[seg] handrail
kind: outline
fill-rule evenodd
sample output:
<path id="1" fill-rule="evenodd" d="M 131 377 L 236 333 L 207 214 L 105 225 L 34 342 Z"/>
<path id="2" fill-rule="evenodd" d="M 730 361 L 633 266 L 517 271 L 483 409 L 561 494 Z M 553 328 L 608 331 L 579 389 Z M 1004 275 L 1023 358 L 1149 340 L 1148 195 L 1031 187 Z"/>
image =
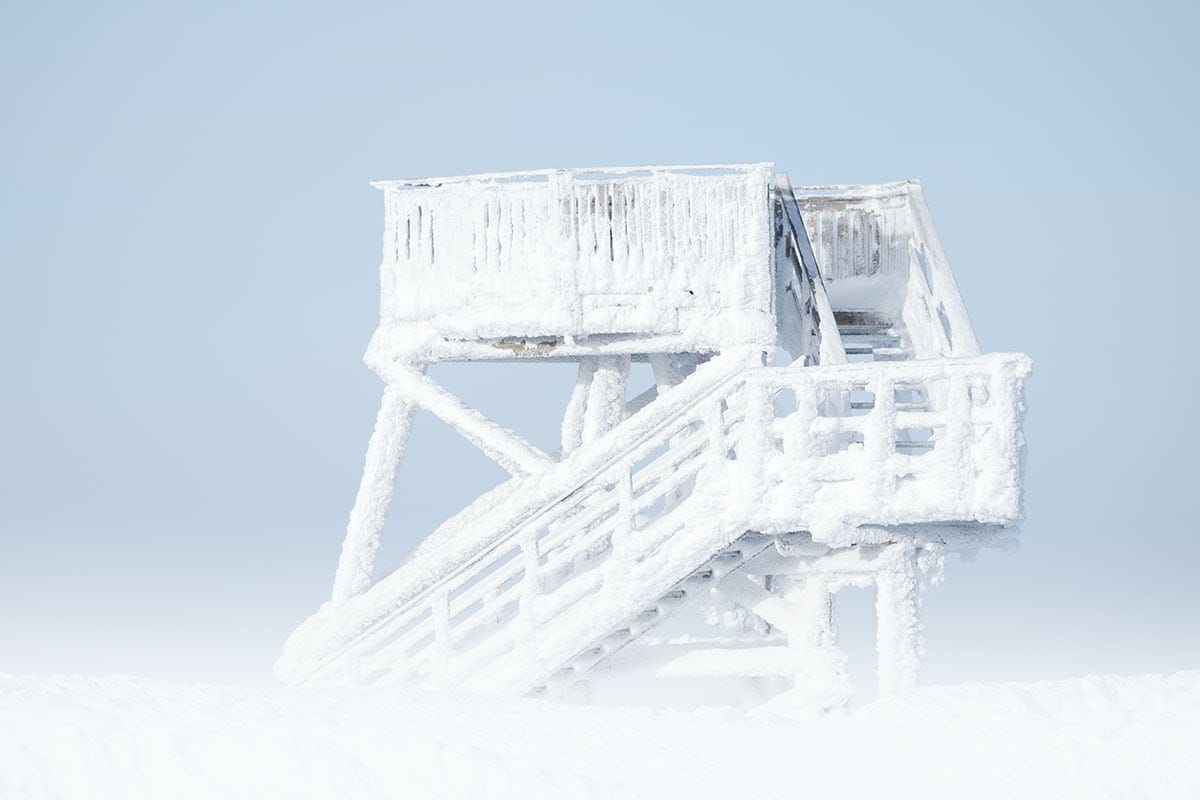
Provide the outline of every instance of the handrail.
<path id="1" fill-rule="evenodd" d="M 967 358 L 978 356 L 982 352 L 970 321 L 968 313 L 930 214 L 920 183 L 915 181 L 907 186 L 907 203 L 913 220 L 914 256 L 918 261 L 909 268 L 923 271 L 928 264 L 930 278 L 928 288 L 934 302 L 931 313 L 938 315 L 940 324 L 934 328 L 943 328 L 949 355 Z M 918 262 L 923 255 L 927 264 Z"/>
<path id="2" fill-rule="evenodd" d="M 806 228 L 787 174 L 782 172 L 775 175 L 777 197 L 782 207 L 784 223 L 792 255 L 796 260 L 793 265 L 797 278 L 802 284 L 801 288 L 812 303 L 811 314 L 815 320 L 818 343 L 817 351 L 814 355 L 816 363 L 827 364 L 846 363 L 847 358 L 840 335 L 837 330 L 833 312 L 817 260 L 811 246 Z"/>

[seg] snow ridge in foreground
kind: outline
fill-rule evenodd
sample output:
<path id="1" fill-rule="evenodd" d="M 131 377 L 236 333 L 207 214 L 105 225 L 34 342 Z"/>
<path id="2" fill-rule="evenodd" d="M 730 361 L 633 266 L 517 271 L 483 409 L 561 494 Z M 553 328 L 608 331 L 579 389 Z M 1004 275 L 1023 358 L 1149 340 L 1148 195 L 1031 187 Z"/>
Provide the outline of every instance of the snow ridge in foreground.
<path id="1" fill-rule="evenodd" d="M 362 689 L 241 689 L 200 685 L 174 685 L 140 678 L 0 677 L 0 798 L 218 798 L 623 797 L 1080 797 L 1163 798 L 1200 796 L 1200 670 L 1166 676 L 1094 677 L 1045 682 L 938 686 L 912 690 L 848 713 L 798 720 L 720 719 L 693 713 L 569 706 L 451 692 Z"/>

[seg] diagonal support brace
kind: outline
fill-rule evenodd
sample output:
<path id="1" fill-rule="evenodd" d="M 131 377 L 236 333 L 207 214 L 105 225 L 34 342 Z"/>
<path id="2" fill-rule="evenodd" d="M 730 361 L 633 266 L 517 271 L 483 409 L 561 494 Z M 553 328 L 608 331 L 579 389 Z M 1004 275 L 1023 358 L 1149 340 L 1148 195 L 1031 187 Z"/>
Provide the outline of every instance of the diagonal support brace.
<path id="1" fill-rule="evenodd" d="M 448 424 L 514 476 L 527 475 L 544 471 L 555 463 L 552 458 L 520 436 L 467 405 L 462 400 L 430 378 L 407 366 L 395 365 L 385 376 L 389 385 L 402 393 L 409 401 L 433 414 Z"/>

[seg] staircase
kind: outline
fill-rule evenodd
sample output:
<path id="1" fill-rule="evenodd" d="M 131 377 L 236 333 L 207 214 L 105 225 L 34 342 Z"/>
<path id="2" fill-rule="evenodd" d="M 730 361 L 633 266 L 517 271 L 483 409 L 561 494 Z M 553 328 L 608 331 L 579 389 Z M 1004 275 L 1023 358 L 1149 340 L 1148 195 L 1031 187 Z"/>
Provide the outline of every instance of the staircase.
<path id="1" fill-rule="evenodd" d="M 487 691 L 535 693 L 560 680 L 582 675 L 670 616 L 694 597 L 774 545 L 772 533 L 809 529 L 810 519 L 792 514 L 812 492 L 849 492 L 843 504 L 860 524 L 975 521 L 993 524 L 1019 517 L 1019 493 L 996 488 L 1016 485 L 1020 459 L 997 443 L 1017 441 L 1014 426 L 1027 359 L 1004 354 L 965 359 L 777 368 L 761 366 L 761 354 L 731 352 L 717 356 L 606 434 L 542 473 L 511 479 L 446 522 L 409 561 L 365 592 L 324 608 L 293 633 L 275 670 L 291 684 L 333 682 L 452 685 Z M 882 350 L 897 350 L 884 323 L 859 316 L 845 319 Z M 976 473 L 958 475 L 955 458 L 982 447 L 995 455 L 978 459 Z M 833 429 L 852 431 L 858 449 L 821 448 Z M 850 398 L 849 416 L 839 419 L 821 411 L 833 396 Z M 912 482 L 961 483 L 956 491 L 931 494 Z M 783 410 L 776 401 L 780 390 L 794 393 L 797 407 Z M 937 502 L 906 500 L 906 490 Z M 989 487 L 984 494 L 973 494 L 975 484 Z"/>
<path id="2" fill-rule="evenodd" d="M 904 361 L 913 359 L 913 350 L 901 325 L 895 323 L 879 312 L 859 310 L 839 310 L 834 312 L 835 321 L 843 343 L 848 361 L 852 363 L 878 361 Z"/>
<path id="3" fill-rule="evenodd" d="M 289 683 L 336 681 L 454 684 L 482 689 L 536 691 L 554 677 L 590 668 L 670 615 L 696 590 L 722 578 L 770 543 L 763 540 L 746 547 L 730 546 L 743 535 L 746 510 L 728 502 L 737 473 L 735 446 L 747 414 L 740 393 L 748 373 L 761 356 L 733 353 L 718 356 L 606 435 L 574 452 L 550 474 L 511 480 L 452 518 L 430 537 L 439 546 L 419 549 L 411 560 L 363 594 L 324 609 L 293 633 L 276 670 Z"/>

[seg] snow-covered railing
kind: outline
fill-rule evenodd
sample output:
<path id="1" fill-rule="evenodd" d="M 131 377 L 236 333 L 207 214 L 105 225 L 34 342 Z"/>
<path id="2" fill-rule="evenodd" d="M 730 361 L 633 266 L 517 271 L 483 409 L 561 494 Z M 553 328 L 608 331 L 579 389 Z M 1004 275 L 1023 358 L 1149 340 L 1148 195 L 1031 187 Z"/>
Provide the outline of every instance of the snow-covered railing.
<path id="1" fill-rule="evenodd" d="M 483 341 L 519 337 L 547 337 L 547 347 L 567 344 L 576 337 L 624 335 L 686 337 L 699 351 L 773 342 L 770 164 L 711 167 L 666 167 L 593 170 L 567 170 L 376 183 L 384 191 L 386 212 L 379 347 L 400 351 L 430 338 L 412 335 L 413 328 L 426 331 L 437 341 Z"/>
<path id="2" fill-rule="evenodd" d="M 998 354 L 975 359 L 751 369 L 742 355 L 727 354 L 700 368 L 698 373 L 602 438 L 578 450 L 559 470 L 491 495 L 492 508 L 471 507 L 411 560 L 367 592 L 321 612 L 294 633 L 276 670 L 291 683 L 315 680 L 462 682 L 484 670 L 532 681 L 584 648 L 596 620 L 618 621 L 637 592 L 652 593 L 680 578 L 670 570 L 697 563 L 747 529 L 775 532 L 808 530 L 821 541 L 862 541 L 862 526 L 969 522 L 1006 525 L 1020 518 L 1022 387 L 1030 364 L 1024 355 Z M 571 615 L 581 604 L 589 604 L 588 615 Z"/>
<path id="3" fill-rule="evenodd" d="M 911 181 L 906 184 L 908 205 L 913 221 L 913 236 L 910 242 L 910 264 L 909 297 L 905 304 L 906 324 L 910 331 L 919 328 L 932 329 L 938 340 L 936 345 L 943 355 L 957 357 L 973 357 L 981 353 L 969 316 L 935 228 L 919 182 Z M 926 320 L 934 319 L 938 323 L 933 326 L 918 326 L 911 318 L 916 315 Z"/>
<path id="4" fill-rule="evenodd" d="M 803 358 L 805 364 L 827 364 L 846 363 L 846 355 L 827 294 L 819 263 L 811 247 L 806 228 L 786 173 L 776 173 L 776 217 L 777 301 L 780 324 L 780 342 L 798 359 Z M 795 315 L 783 305 L 789 302 L 796 303 Z"/>
<path id="5" fill-rule="evenodd" d="M 981 352 L 963 302 L 932 220 L 919 181 L 904 182 L 869 186 L 795 187 L 795 192 L 814 251 L 826 279 L 833 284 L 840 282 L 852 285 L 875 281 L 891 287 L 894 281 L 903 281 L 900 286 L 875 293 L 881 302 L 901 306 L 903 320 L 919 357 L 975 357 Z M 851 290 L 851 297 L 870 295 L 859 286 Z M 857 308 L 852 302 L 844 307 Z"/>
<path id="6" fill-rule="evenodd" d="M 754 528 L 765 531 L 807 530 L 823 542 L 862 541 L 855 527 L 942 523 L 1012 524 L 1022 518 L 1023 386 L 1030 369 L 1029 357 L 1019 354 L 990 354 L 978 358 L 839 365 L 809 369 L 769 368 L 752 372 L 747 391 L 769 396 L 778 413 L 769 431 L 755 431 L 771 454 L 766 458 L 769 498 L 754 519 Z"/>

